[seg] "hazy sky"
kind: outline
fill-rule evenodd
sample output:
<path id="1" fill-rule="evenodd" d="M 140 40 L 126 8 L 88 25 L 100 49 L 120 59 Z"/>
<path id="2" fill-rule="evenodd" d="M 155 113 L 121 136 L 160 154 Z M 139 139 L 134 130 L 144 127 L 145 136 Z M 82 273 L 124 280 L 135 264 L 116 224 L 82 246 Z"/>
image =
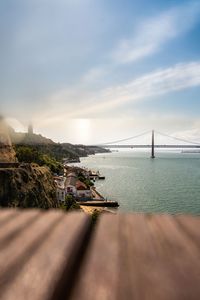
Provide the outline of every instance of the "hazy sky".
<path id="1" fill-rule="evenodd" d="M 95 143 L 124 138 L 154 128 L 160 131 L 200 141 L 200 13 L 200 1 L 168 0 L 56 0 L 0 0 L 0 110 L 18 130 L 27 126 L 30 119 L 33 123 L 36 131 L 57 141 L 66 141 L 76 143 Z"/>

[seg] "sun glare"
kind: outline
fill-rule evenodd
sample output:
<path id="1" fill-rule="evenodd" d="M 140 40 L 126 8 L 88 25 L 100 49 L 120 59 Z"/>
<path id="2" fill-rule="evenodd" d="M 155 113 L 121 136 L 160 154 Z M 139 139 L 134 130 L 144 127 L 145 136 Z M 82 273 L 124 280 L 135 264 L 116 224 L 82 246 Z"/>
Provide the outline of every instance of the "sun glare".
<path id="1" fill-rule="evenodd" d="M 91 133 L 91 123 L 90 119 L 76 119 L 75 122 L 75 132 L 77 140 L 80 143 L 89 143 L 89 141 Z"/>
<path id="2" fill-rule="evenodd" d="M 21 122 L 14 118 L 6 118 L 6 122 L 16 131 L 19 132 L 26 132 L 27 130 L 27 129 Z"/>

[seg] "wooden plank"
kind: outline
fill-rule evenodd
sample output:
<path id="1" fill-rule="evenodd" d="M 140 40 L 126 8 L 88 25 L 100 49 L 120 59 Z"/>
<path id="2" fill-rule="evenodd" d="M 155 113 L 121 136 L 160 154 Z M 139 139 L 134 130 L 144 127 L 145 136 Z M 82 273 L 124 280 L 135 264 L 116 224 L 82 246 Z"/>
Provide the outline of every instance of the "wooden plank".
<path id="1" fill-rule="evenodd" d="M 177 226 L 175 218 L 171 216 L 137 216 L 133 217 L 129 215 L 123 219 L 123 226 L 120 227 L 121 231 L 120 238 L 124 240 L 124 246 L 122 249 L 122 260 L 120 261 L 121 279 L 127 274 L 124 280 L 120 280 L 119 294 L 121 298 L 134 299 L 199 299 L 200 293 L 199 283 L 200 278 L 199 257 L 199 252 L 195 244 L 192 243 Z M 129 237 L 132 229 L 132 238 Z M 147 240 L 152 239 L 147 245 Z M 126 263 L 126 268 L 122 268 Z"/>
<path id="2" fill-rule="evenodd" d="M 157 278 L 159 276 L 158 272 L 155 272 L 155 266 L 154 264 L 157 259 L 157 256 L 155 244 L 152 241 L 149 229 L 147 226 L 146 219 L 142 214 L 132 216 L 127 214 L 125 217 L 121 216 L 119 231 L 119 236 L 120 258 L 118 262 L 119 266 L 119 271 L 118 278 L 119 280 L 117 289 L 118 289 L 118 299 L 159 299 L 160 296 L 157 290 L 153 298 L 151 291 L 153 283 Z"/>
<path id="3" fill-rule="evenodd" d="M 200 299 L 200 236 L 199 229 L 200 221 L 199 217 L 185 216 L 155 215 L 143 214 L 109 215 L 103 215 L 91 236 L 91 225 L 88 217 L 81 213 L 64 214 L 58 210 L 54 211 L 22 210 L 0 210 L 0 299 L 6 300 L 21 299 L 47 300 L 60 299 L 102 300 L 111 299 L 159 299 L 163 300 L 174 299 L 188 299 L 193 300 Z"/>
<path id="4" fill-rule="evenodd" d="M 9 216 L 13 217 L 8 219 L 6 219 L 6 221 L 3 226 L 0 227 L 0 249 L 1 253 L 0 262 L 2 261 L 4 265 L 4 259 L 2 249 L 8 247 L 9 243 L 12 243 L 15 239 L 27 226 L 31 226 L 34 221 L 40 216 L 39 211 L 34 210 L 25 212 L 27 213 L 22 213 L 18 210 L 15 210 L 13 215 L 11 209 Z M 6 249 L 5 254 L 7 251 Z M 1 264 L 0 267 L 1 269 Z"/>
<path id="5" fill-rule="evenodd" d="M 1 226 L 0 228 L 5 224 L 13 219 L 13 218 L 18 216 L 17 211 L 18 210 L 10 209 L 12 210 L 5 209 L 1 209 L 0 218 L 0 226 Z"/>
<path id="6" fill-rule="evenodd" d="M 198 247 L 200 247 L 200 237 L 199 239 L 200 231 L 200 217 L 196 216 L 187 216 L 187 218 L 186 219 L 183 215 L 182 215 L 175 216 L 179 226 L 181 226 L 184 233 L 188 235 L 188 238 L 189 236 L 191 240 L 198 244 Z"/>
<path id="7" fill-rule="evenodd" d="M 117 292 L 119 269 L 119 240 L 118 236 L 119 224 L 119 216 L 117 215 L 114 216 L 110 215 L 102 215 L 100 220 L 90 242 L 90 245 L 88 246 L 86 255 L 81 268 L 81 271 L 78 276 L 76 284 L 72 292 L 71 299 L 75 300 L 79 299 L 84 300 L 98 300 L 117 299 Z"/>
<path id="8" fill-rule="evenodd" d="M 104 215 L 100 220 L 94 238 L 89 247 L 74 289 L 71 295 L 71 300 L 79 299 L 83 300 L 118 299 L 154 299 L 169 300 L 177 299 L 184 300 L 188 299 L 193 300 L 200 299 L 200 252 L 199 246 L 200 234 L 197 230 L 191 229 L 190 217 L 185 216 L 179 217 L 175 217 L 167 215 L 161 215 L 127 214 L 129 215 L 111 216 Z M 179 224 L 180 218 L 186 228 L 186 231 Z M 194 233 L 192 237 L 186 232 L 191 231 Z M 195 218 L 195 224 L 200 223 Z"/>
<path id="9" fill-rule="evenodd" d="M 43 212 L 31 210 L 32 211 L 24 211 L 20 213 L 20 217 L 17 224 L 14 225 L 14 218 L 12 225 L 10 222 L 0 233 L 0 242 L 2 238 L 4 246 L 0 254 L 0 299 L 5 300 L 12 300 L 16 299 L 25 300 L 29 300 L 62 299 L 62 293 L 66 294 L 70 288 L 69 284 L 71 283 L 77 267 L 77 261 L 82 255 L 81 251 L 84 251 L 84 246 L 90 227 L 90 222 L 88 217 L 81 213 L 74 213 L 66 214 L 59 211 L 51 211 Z M 5 243 L 6 239 L 10 243 Z"/>

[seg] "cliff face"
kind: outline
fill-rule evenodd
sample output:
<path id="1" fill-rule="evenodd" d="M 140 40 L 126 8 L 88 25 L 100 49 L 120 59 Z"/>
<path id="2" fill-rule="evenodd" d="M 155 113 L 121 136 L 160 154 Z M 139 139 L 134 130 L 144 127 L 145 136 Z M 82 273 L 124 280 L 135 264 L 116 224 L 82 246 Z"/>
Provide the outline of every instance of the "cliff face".
<path id="1" fill-rule="evenodd" d="M 11 163 L 16 162 L 16 158 L 14 149 L 10 146 L 8 146 L 2 145 L 0 142 L 0 164 L 1 162 L 4 163 Z"/>
<path id="2" fill-rule="evenodd" d="M 5 162 L 9 163 L 14 162 L 16 161 L 15 154 L 15 152 L 12 146 L 9 134 L 7 125 L 3 118 L 0 115 L 0 162 Z"/>
<path id="3" fill-rule="evenodd" d="M 47 167 L 40 167 L 36 165 L 27 164 L 23 164 L 16 168 L 0 168 L 0 207 L 20 207 L 24 208 L 33 207 L 48 208 L 52 208 L 57 206 L 55 191 L 55 187 L 52 175 Z"/>

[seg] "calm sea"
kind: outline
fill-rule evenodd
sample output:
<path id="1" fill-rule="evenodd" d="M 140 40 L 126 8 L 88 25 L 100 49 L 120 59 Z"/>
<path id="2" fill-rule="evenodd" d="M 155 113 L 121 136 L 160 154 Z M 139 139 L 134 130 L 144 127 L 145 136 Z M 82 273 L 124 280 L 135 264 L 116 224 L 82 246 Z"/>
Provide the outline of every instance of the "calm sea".
<path id="1" fill-rule="evenodd" d="M 119 211 L 152 212 L 187 213 L 200 214 L 200 154 L 189 154 L 170 152 L 166 153 L 162 152 L 156 154 L 156 158 L 153 160 L 149 158 L 149 152 L 140 152 L 128 151 L 126 152 L 113 152 L 113 153 L 90 156 L 86 158 L 82 158 L 79 165 L 90 168 L 94 170 L 99 170 L 102 175 L 105 175 L 106 179 L 97 181 L 95 183 L 97 190 L 101 192 L 103 196 L 110 200 L 117 200 L 120 205 Z"/>

